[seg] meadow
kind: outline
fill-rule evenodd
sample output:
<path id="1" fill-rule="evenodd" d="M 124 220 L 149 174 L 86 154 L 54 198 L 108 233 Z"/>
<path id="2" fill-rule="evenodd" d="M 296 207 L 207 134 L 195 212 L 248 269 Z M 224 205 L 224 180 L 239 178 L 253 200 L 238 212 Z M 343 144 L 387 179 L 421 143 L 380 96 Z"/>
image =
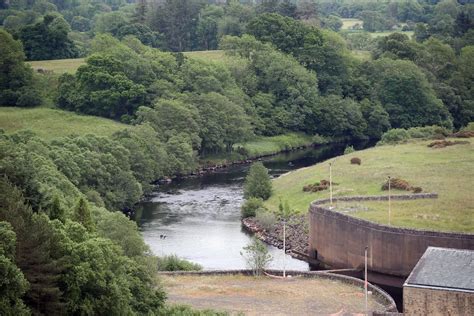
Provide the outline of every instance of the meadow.
<path id="1" fill-rule="evenodd" d="M 86 58 L 79 58 L 75 59 L 66 59 L 54 60 L 32 61 L 28 62 L 36 72 L 40 69 L 52 72 L 56 74 L 70 73 L 72 74 L 76 72 L 79 67 L 85 63 Z M 210 61 L 223 61 L 225 57 L 224 52 L 220 50 L 212 50 L 210 51 L 200 51 L 184 52 L 183 54 L 187 57 L 201 60 Z"/>
<path id="2" fill-rule="evenodd" d="M 73 134 L 78 135 L 93 134 L 101 136 L 109 136 L 117 131 L 122 130 L 128 126 L 126 125 L 109 119 L 93 116 L 81 115 L 71 112 L 56 109 L 44 108 L 34 108 L 0 107 L 0 128 L 10 133 L 23 129 L 29 129 L 45 140 L 49 140 L 54 138 Z"/>
<path id="3" fill-rule="evenodd" d="M 273 181 L 274 194 L 265 204 L 267 208 L 277 211 L 280 201 L 287 201 L 293 211 L 299 213 L 306 213 L 311 202 L 315 200 L 329 197 L 329 189 L 313 193 L 303 192 L 303 186 L 329 179 L 329 162 L 332 166 L 333 186 L 333 196 L 371 195 L 388 194 L 380 188 L 389 176 L 406 180 L 410 185 L 420 187 L 426 192 L 437 192 L 440 198 L 434 200 L 392 201 L 391 224 L 396 226 L 447 231 L 454 231 L 474 233 L 474 195 L 472 191 L 474 184 L 474 143 L 434 149 L 426 146 L 432 141 L 418 141 L 405 144 L 380 146 L 337 157 L 321 163 L 286 174 Z M 350 215 L 384 224 L 388 224 L 388 202 L 346 202 L 334 204 L 336 209 Z M 361 158 L 361 165 L 350 164 L 350 160 L 355 157 Z M 408 194 L 410 191 L 393 190 L 392 194 Z"/>

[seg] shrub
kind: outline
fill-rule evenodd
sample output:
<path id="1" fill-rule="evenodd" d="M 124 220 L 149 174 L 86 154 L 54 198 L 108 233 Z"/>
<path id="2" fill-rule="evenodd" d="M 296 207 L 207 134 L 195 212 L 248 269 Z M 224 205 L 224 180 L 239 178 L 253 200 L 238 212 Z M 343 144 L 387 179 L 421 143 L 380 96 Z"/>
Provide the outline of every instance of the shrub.
<path id="1" fill-rule="evenodd" d="M 353 146 L 346 146 L 345 150 L 344 151 L 344 155 L 349 154 L 355 152 L 355 150 Z"/>
<path id="2" fill-rule="evenodd" d="M 421 187 L 412 187 L 413 194 L 414 193 L 421 193 L 423 191 Z"/>
<path id="3" fill-rule="evenodd" d="M 437 140 L 439 141 L 435 141 L 427 145 L 427 147 L 434 148 L 443 148 L 449 146 L 467 144 L 469 144 L 469 141 L 453 141 L 441 140 Z"/>
<path id="4" fill-rule="evenodd" d="M 313 183 L 315 184 L 310 184 L 303 187 L 303 191 L 306 192 L 316 192 L 325 190 L 329 188 L 330 183 L 328 180 L 324 180 L 324 179 L 319 182 Z M 336 183 L 332 182 L 332 185 L 338 185 L 338 183 Z"/>
<path id="5" fill-rule="evenodd" d="M 381 139 L 377 144 L 377 145 L 381 145 L 394 144 L 401 143 L 407 141 L 410 137 L 409 133 L 404 129 L 391 129 L 383 134 Z"/>
<path id="6" fill-rule="evenodd" d="M 166 255 L 168 256 L 158 257 L 157 267 L 159 271 L 197 271 L 202 270 L 202 266 L 198 264 L 179 258 L 175 255 Z"/>
<path id="7" fill-rule="evenodd" d="M 312 143 L 315 144 L 320 145 L 327 144 L 329 143 L 329 139 L 326 137 L 322 136 L 318 134 L 315 134 L 312 138 Z"/>
<path id="8" fill-rule="evenodd" d="M 390 188 L 393 189 L 405 190 L 407 191 L 411 190 L 411 187 L 408 181 L 401 179 L 397 178 L 393 178 L 391 179 L 390 180 Z M 389 180 L 387 180 L 382 186 L 382 190 L 388 190 L 389 186 Z"/>
<path id="9" fill-rule="evenodd" d="M 361 159 L 357 157 L 355 157 L 350 160 L 351 164 L 354 164 L 361 165 Z"/>
<path id="10" fill-rule="evenodd" d="M 251 217 L 255 217 L 257 209 L 262 208 L 263 208 L 263 199 L 253 197 L 245 201 L 241 208 L 241 217 L 244 218 Z"/>
<path id="11" fill-rule="evenodd" d="M 466 125 L 468 126 L 466 126 L 461 130 L 464 131 L 473 131 L 474 133 L 474 122 L 471 122 Z"/>
<path id="12" fill-rule="evenodd" d="M 446 129 L 446 128 L 433 125 L 434 126 L 415 127 L 409 128 L 407 131 L 409 135 L 410 138 L 429 139 L 443 137 L 449 136 L 448 135 L 452 132 Z"/>
<path id="13" fill-rule="evenodd" d="M 252 269 L 254 276 L 260 276 L 264 270 L 272 260 L 272 256 L 268 252 L 267 248 L 263 242 L 258 239 L 253 237 L 252 241 L 245 247 L 243 247 L 243 252 L 240 253 L 245 259 L 249 268 Z"/>
<path id="14" fill-rule="evenodd" d="M 277 220 L 275 214 L 266 210 L 267 209 L 259 208 L 256 212 L 256 219 L 261 226 L 266 230 L 269 231 L 275 224 Z"/>
<path id="15" fill-rule="evenodd" d="M 251 166 L 247 176 L 246 177 L 244 185 L 244 196 L 247 200 L 252 197 L 260 198 L 264 200 L 268 199 L 271 195 L 272 191 L 272 185 L 268 171 L 261 162 L 256 162 Z"/>

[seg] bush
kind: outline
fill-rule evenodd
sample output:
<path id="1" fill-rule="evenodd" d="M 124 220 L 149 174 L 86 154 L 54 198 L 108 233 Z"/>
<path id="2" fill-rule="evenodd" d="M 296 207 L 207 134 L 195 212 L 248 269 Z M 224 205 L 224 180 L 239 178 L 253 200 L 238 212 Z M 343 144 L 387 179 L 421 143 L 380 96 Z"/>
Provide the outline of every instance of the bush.
<path id="1" fill-rule="evenodd" d="M 357 157 L 355 157 L 350 160 L 351 164 L 354 164 L 361 165 L 361 159 Z"/>
<path id="2" fill-rule="evenodd" d="M 390 179 L 390 188 L 393 189 L 405 190 L 407 191 L 411 190 L 411 185 L 405 180 L 397 178 L 394 178 Z M 387 180 L 382 186 L 382 190 L 386 191 L 389 187 L 389 180 Z"/>
<path id="3" fill-rule="evenodd" d="M 376 144 L 379 145 L 396 144 L 400 143 L 405 142 L 410 138 L 410 136 L 407 130 L 403 129 L 391 129 L 383 134 L 381 140 Z"/>
<path id="4" fill-rule="evenodd" d="M 466 125 L 468 126 L 466 126 L 461 130 L 464 131 L 473 131 L 474 133 L 474 122 L 471 122 Z"/>
<path id="5" fill-rule="evenodd" d="M 159 312 L 158 316 L 168 316 L 172 315 L 179 316 L 225 316 L 230 315 L 226 312 L 221 312 L 210 309 L 200 310 L 195 310 L 191 307 L 186 305 L 182 305 L 167 305 L 162 308 Z"/>
<path id="6" fill-rule="evenodd" d="M 312 143 L 315 144 L 319 145 L 328 144 L 330 142 L 328 138 L 320 135 L 319 134 L 315 134 L 312 138 Z"/>
<path id="7" fill-rule="evenodd" d="M 270 178 L 268 171 L 261 162 L 256 162 L 251 166 L 247 176 L 246 177 L 244 185 L 244 198 L 248 199 L 252 197 L 260 198 L 266 200 L 271 196 L 272 190 L 272 186 Z"/>
<path id="8" fill-rule="evenodd" d="M 159 271 L 197 271 L 202 270 L 202 266 L 198 264 L 179 258 L 175 255 L 166 255 L 168 256 L 158 257 L 157 267 Z"/>
<path id="9" fill-rule="evenodd" d="M 267 209 L 259 208 L 256 212 L 256 219 L 261 226 L 266 230 L 269 231 L 275 224 L 277 220 L 275 214 L 266 210 Z"/>
<path id="10" fill-rule="evenodd" d="M 260 276 L 264 270 L 272 260 L 272 256 L 268 252 L 268 250 L 264 243 L 257 238 L 253 237 L 252 241 L 245 247 L 243 247 L 243 251 L 245 251 L 240 253 L 245 259 L 249 268 L 252 269 L 254 276 Z"/>
<path id="11" fill-rule="evenodd" d="M 241 217 L 244 218 L 251 217 L 255 217 L 256 215 L 256 211 L 261 208 L 263 208 L 263 201 L 262 199 L 253 197 L 245 201 L 241 208 Z"/>
<path id="12" fill-rule="evenodd" d="M 425 126 L 423 127 L 416 127 L 410 128 L 406 131 L 408 132 L 410 138 L 414 138 L 427 139 L 437 138 L 440 136 L 446 137 L 447 136 L 452 132 L 443 127 L 435 126 Z"/>
<path id="13" fill-rule="evenodd" d="M 346 146 L 345 150 L 344 151 L 344 155 L 349 154 L 355 152 L 355 150 L 353 146 Z"/>

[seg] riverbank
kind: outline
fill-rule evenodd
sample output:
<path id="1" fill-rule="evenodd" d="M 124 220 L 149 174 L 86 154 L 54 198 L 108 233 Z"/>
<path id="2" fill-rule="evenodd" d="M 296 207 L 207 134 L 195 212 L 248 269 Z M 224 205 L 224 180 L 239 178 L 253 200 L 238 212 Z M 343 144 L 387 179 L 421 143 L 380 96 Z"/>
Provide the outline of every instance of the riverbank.
<path id="1" fill-rule="evenodd" d="M 287 221 L 285 230 L 286 232 L 285 252 L 294 258 L 305 261 L 307 259 L 304 255 L 308 255 L 309 245 L 309 239 L 308 235 L 309 229 L 309 221 L 307 215 L 295 215 L 290 217 Z M 280 220 L 273 225 L 271 229 L 267 230 L 257 221 L 255 217 L 249 217 L 242 220 L 242 226 L 256 237 L 268 244 L 276 247 L 283 250 L 283 221 Z"/>

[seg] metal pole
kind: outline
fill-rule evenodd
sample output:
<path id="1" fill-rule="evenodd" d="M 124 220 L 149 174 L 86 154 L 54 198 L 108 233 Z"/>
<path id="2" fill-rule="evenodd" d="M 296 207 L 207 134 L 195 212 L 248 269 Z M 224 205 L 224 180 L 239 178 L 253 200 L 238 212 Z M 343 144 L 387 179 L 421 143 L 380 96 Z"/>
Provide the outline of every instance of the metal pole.
<path id="1" fill-rule="evenodd" d="M 286 278 L 286 219 L 284 219 L 283 224 L 283 277 Z"/>
<path id="2" fill-rule="evenodd" d="M 365 249 L 365 305 L 366 315 L 368 315 L 368 288 L 367 265 L 367 258 L 368 246 L 366 246 Z"/>
<path id="3" fill-rule="evenodd" d="M 388 176 L 388 198 L 389 216 L 389 226 L 391 226 L 391 178 L 392 177 Z"/>
<path id="4" fill-rule="evenodd" d="M 330 190 L 330 204 L 332 207 L 333 201 L 332 184 L 332 163 L 329 163 L 329 178 L 330 178 L 329 180 L 330 184 L 329 182 Z"/>

